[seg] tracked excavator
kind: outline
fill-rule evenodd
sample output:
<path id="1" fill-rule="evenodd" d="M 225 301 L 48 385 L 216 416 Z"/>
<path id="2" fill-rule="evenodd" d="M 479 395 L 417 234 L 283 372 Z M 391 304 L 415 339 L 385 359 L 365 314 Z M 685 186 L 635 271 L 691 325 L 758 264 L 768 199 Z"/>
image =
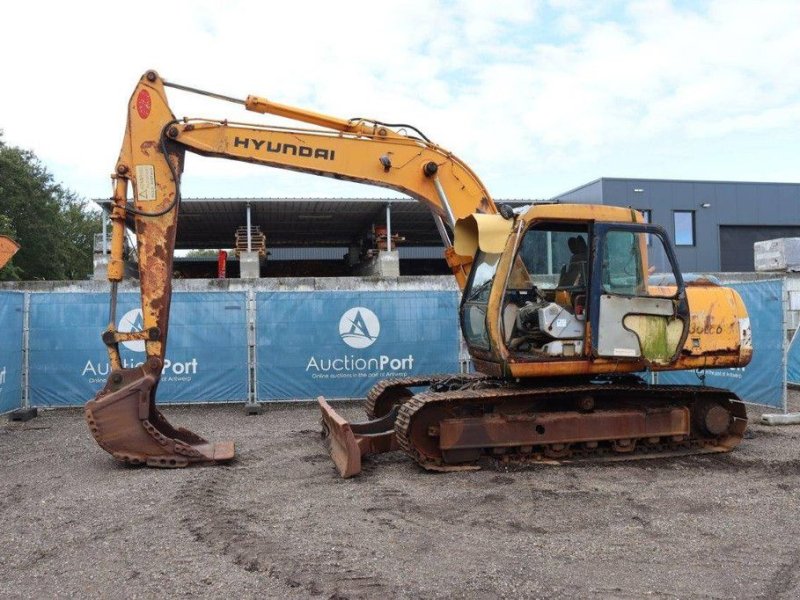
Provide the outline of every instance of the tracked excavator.
<path id="1" fill-rule="evenodd" d="M 523 209 L 496 206 L 485 186 L 466 164 L 411 126 L 363 118 L 341 119 L 253 97 L 236 99 L 165 81 L 153 70 L 141 77 L 128 105 L 127 128 L 113 178 L 112 241 L 108 276 L 111 283 L 110 320 L 103 335 L 112 367 L 105 387 L 86 406 L 86 420 L 98 444 L 122 462 L 162 467 L 220 463 L 234 458 L 233 442 L 211 443 L 187 429 L 173 427 L 157 409 L 155 399 L 167 342 L 173 254 L 185 151 L 391 188 L 420 201 L 430 209 L 445 247 L 445 258 L 462 292 L 459 314 L 461 329 L 475 368 L 475 373 L 402 378 L 377 383 L 366 398 L 366 422 L 347 422 L 320 396 L 323 435 L 338 471 L 344 478 L 359 474 L 363 455 L 400 449 L 429 471 L 477 469 L 485 460 L 554 462 L 584 458 L 615 459 L 729 451 L 741 441 L 747 422 L 745 406 L 731 391 L 703 386 L 652 385 L 649 377 L 662 371 L 746 366 L 753 352 L 746 308 L 736 291 L 701 280 L 684 282 L 666 232 L 632 209 L 590 204 L 539 204 Z M 287 127 L 205 119 L 177 119 L 170 110 L 165 89 L 170 87 L 240 104 L 248 110 L 283 117 L 294 122 Z M 133 215 L 138 244 L 143 330 L 123 333 L 115 328 L 117 286 L 123 275 L 123 241 L 126 216 Z M 139 368 L 124 368 L 119 353 L 120 342 L 144 340 L 147 358 Z"/>

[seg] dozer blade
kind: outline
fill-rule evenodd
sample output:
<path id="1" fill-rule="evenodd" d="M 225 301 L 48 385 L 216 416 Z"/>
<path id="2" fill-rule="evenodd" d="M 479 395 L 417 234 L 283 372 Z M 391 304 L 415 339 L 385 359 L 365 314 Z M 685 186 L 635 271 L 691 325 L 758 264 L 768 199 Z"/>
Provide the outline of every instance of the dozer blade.
<path id="1" fill-rule="evenodd" d="M 233 460 L 235 453 L 233 442 L 211 443 L 187 429 L 173 427 L 155 407 L 155 389 L 159 378 L 140 369 L 123 370 L 112 373 L 109 382 L 85 408 L 85 416 L 91 432 L 100 446 L 118 460 L 130 464 L 169 468 L 185 467 L 191 464 L 211 464 Z"/>
<path id="2" fill-rule="evenodd" d="M 375 420 L 359 423 L 349 423 L 334 410 L 321 395 L 318 400 L 322 416 L 322 436 L 328 448 L 329 453 L 338 471 L 343 478 L 353 477 L 361 472 L 362 456 L 387 452 L 398 449 L 394 431 L 394 423 L 400 406 L 395 406 L 387 415 Z"/>

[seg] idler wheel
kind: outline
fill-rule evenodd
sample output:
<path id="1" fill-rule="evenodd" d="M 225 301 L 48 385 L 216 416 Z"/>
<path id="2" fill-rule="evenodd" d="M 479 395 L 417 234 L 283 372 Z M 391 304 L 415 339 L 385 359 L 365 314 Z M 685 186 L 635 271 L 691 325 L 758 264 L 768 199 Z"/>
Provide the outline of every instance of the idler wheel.
<path id="1" fill-rule="evenodd" d="M 718 436 L 727 432 L 730 428 L 732 416 L 728 410 L 718 404 L 711 404 L 702 407 L 698 415 L 699 423 L 706 432 L 713 436 Z"/>
<path id="2" fill-rule="evenodd" d="M 415 395 L 406 387 L 400 387 L 386 390 L 374 401 L 372 406 L 367 406 L 367 415 L 372 419 L 376 419 L 384 416 L 390 413 L 392 409 L 395 405 L 402 404 Z"/>

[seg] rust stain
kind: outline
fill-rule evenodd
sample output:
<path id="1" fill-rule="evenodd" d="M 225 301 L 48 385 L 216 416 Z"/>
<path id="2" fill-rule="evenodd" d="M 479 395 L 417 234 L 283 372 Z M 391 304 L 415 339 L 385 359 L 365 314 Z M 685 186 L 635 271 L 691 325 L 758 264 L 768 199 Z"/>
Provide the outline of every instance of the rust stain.
<path id="1" fill-rule="evenodd" d="M 157 142 L 153 141 L 144 141 L 140 146 L 140 150 L 144 156 L 150 157 L 150 150 L 157 150 L 158 146 Z"/>

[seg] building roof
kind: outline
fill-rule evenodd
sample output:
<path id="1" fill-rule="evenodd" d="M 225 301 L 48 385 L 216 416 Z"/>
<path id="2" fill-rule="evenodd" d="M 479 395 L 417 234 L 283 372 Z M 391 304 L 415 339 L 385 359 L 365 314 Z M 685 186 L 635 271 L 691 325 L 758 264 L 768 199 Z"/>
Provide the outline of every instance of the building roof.
<path id="1" fill-rule="evenodd" d="M 236 228 L 247 224 L 247 204 L 251 206 L 251 224 L 260 226 L 266 237 L 268 247 L 296 247 L 327 246 L 346 247 L 360 239 L 374 225 L 385 226 L 387 204 L 391 204 L 391 232 L 405 238 L 404 247 L 441 246 L 441 241 L 432 216 L 427 207 L 410 198 L 183 198 L 179 212 L 176 249 L 233 248 Z M 533 200 L 512 199 L 499 201 L 514 206 L 530 204 Z M 108 198 L 94 201 L 108 210 L 112 204 Z M 133 230 L 133 220 L 129 214 L 127 226 Z"/>
<path id="2" fill-rule="evenodd" d="M 603 182 L 617 182 L 644 183 L 648 182 L 667 183 L 694 184 L 703 184 L 716 185 L 721 184 L 746 186 L 747 185 L 762 185 L 799 187 L 800 183 L 792 182 L 741 181 L 709 180 L 679 179 L 649 178 L 621 177 L 600 177 L 565 191 L 552 197 L 552 200 L 557 200 L 578 191 Z"/>

